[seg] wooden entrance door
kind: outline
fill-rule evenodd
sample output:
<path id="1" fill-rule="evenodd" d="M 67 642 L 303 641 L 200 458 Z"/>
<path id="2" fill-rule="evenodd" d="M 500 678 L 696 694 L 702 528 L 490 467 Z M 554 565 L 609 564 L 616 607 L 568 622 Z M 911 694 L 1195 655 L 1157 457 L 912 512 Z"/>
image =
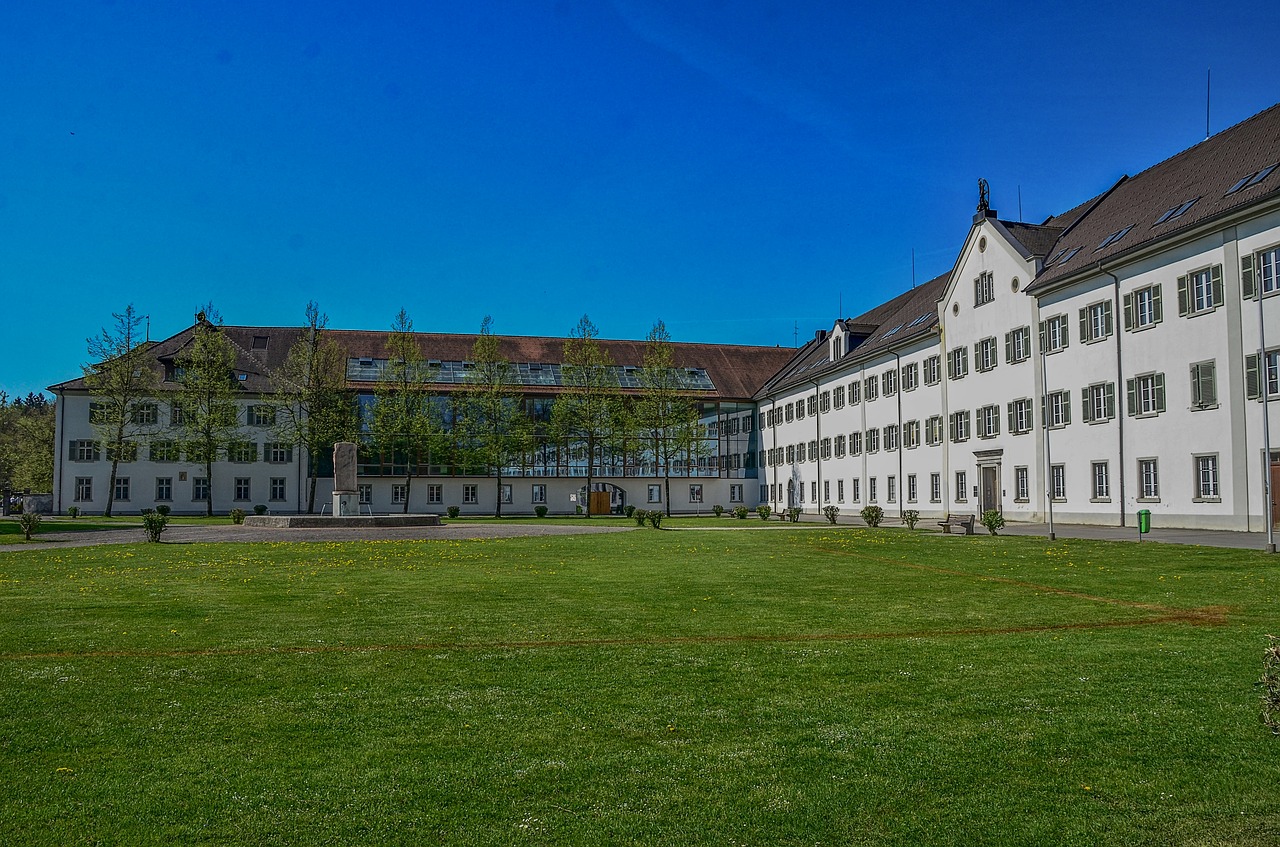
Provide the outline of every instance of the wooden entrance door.
<path id="1" fill-rule="evenodd" d="M 999 483 L 999 466 L 984 466 L 980 468 L 981 482 L 980 502 L 982 511 L 999 510 L 1001 501 Z"/>
<path id="2" fill-rule="evenodd" d="M 608 491 L 591 491 L 589 494 L 589 513 L 593 515 L 606 515 L 611 513 L 611 493 Z"/>

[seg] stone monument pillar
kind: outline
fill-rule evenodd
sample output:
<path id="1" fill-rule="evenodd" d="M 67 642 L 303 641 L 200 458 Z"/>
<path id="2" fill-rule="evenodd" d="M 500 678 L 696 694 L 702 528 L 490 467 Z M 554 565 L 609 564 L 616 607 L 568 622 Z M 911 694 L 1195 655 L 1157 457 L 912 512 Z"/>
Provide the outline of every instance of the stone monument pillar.
<path id="1" fill-rule="evenodd" d="M 337 442 L 333 448 L 334 482 L 332 500 L 332 512 L 334 516 L 356 516 L 359 512 L 357 482 L 357 445 L 352 442 Z"/>

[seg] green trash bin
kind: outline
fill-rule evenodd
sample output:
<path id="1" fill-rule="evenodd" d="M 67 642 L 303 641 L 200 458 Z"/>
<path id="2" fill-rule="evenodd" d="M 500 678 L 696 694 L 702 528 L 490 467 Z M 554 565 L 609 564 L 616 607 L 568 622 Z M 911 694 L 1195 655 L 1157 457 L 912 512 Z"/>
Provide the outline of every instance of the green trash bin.
<path id="1" fill-rule="evenodd" d="M 1150 532 L 1150 524 L 1151 514 L 1150 510 L 1144 509 L 1138 511 L 1138 526 L 1140 534 L 1145 534 Z"/>

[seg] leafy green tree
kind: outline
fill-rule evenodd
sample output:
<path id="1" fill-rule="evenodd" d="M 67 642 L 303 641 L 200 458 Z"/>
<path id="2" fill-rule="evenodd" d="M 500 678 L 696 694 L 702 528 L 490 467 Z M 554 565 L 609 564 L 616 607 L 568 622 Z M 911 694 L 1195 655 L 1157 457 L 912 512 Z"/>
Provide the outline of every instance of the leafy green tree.
<path id="1" fill-rule="evenodd" d="M 588 494 L 587 515 L 590 516 L 590 500 L 595 462 L 608 449 L 615 446 L 625 426 L 619 385 L 611 357 L 599 340 L 598 330 L 587 315 L 583 315 L 566 340 L 561 368 L 563 391 L 552 408 L 552 430 L 558 439 L 571 450 L 581 447 L 586 451 L 586 490 Z"/>
<path id="2" fill-rule="evenodd" d="M 174 399 L 180 414 L 173 426 L 186 446 L 189 460 L 203 463 L 209 492 L 206 502 L 206 515 L 213 516 L 213 466 L 220 450 L 225 450 L 236 438 L 239 428 L 238 398 L 241 392 L 235 373 L 236 356 L 232 346 L 217 324 L 210 320 L 208 311 L 202 311 L 198 316 L 191 340 L 175 360 L 178 389 Z"/>
<path id="3" fill-rule="evenodd" d="M 647 337 L 643 363 L 638 375 L 642 390 L 632 407 L 632 420 L 637 437 L 645 441 L 663 477 L 666 514 L 671 515 L 670 475 L 673 464 L 683 457 L 688 464 L 705 450 L 697 403 L 691 396 L 675 364 L 673 347 L 665 325 L 660 319 L 652 328 Z"/>
<path id="4" fill-rule="evenodd" d="M 123 313 L 113 313 L 114 326 L 102 330 L 101 335 L 87 340 L 89 353 L 93 361 L 83 367 L 85 384 L 90 394 L 90 421 L 98 441 L 105 447 L 110 468 L 104 517 L 112 516 L 119 462 L 135 460 L 143 436 L 155 430 L 157 422 L 155 395 L 159 380 L 154 361 L 148 354 L 149 344 L 140 332 L 144 319 L 130 303 Z"/>
<path id="5" fill-rule="evenodd" d="M 358 411 L 353 393 L 347 387 L 346 376 L 347 354 L 333 339 L 326 336 L 327 316 L 320 313 L 316 303 L 310 301 L 305 310 L 306 320 L 302 334 L 291 346 L 282 365 L 272 376 L 276 392 L 273 402 L 275 413 L 275 434 L 280 441 L 305 449 L 308 465 L 307 513 L 313 513 L 320 461 L 337 441 L 357 440 L 360 431 Z"/>
<path id="6" fill-rule="evenodd" d="M 459 416 L 454 425 L 462 431 L 468 450 L 469 463 L 482 468 L 486 473 L 496 477 L 496 500 L 495 517 L 501 517 L 503 469 L 515 463 L 528 447 L 532 433 L 532 422 L 524 409 L 515 366 L 501 356 L 499 338 L 492 333 L 492 316 L 485 316 L 472 353 L 473 363 L 459 398 Z"/>
<path id="7" fill-rule="evenodd" d="M 441 425 L 433 403 L 432 388 L 433 372 L 422 356 L 411 320 L 405 310 L 401 309 L 393 323 L 387 342 L 388 363 L 380 376 L 376 390 L 370 430 L 371 446 L 386 456 L 390 455 L 393 465 L 403 460 L 405 469 L 405 493 L 402 510 L 408 514 L 412 480 L 417 459 L 422 456 L 429 457 L 440 442 Z"/>
<path id="8" fill-rule="evenodd" d="M 10 400 L 6 393 L 0 391 L 0 487 L 7 486 L 15 490 L 29 489 L 38 492 L 52 491 L 55 430 L 55 406 L 43 394 L 29 393 L 26 398 L 17 397 Z"/>

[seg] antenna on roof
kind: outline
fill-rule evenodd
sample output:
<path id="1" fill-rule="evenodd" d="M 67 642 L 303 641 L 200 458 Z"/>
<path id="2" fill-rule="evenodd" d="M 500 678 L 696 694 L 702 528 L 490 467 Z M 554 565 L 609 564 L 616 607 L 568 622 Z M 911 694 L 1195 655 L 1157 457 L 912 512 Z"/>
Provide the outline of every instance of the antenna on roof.
<path id="1" fill-rule="evenodd" d="M 913 290 L 916 285 L 916 277 L 915 254 L 914 246 L 911 251 L 912 269 L 911 286 Z"/>
<path id="2" fill-rule="evenodd" d="M 798 321 L 795 321 L 793 328 L 793 347 L 798 347 Z"/>
<path id="3" fill-rule="evenodd" d="M 1210 106 L 1211 84 L 1211 68 L 1207 68 L 1206 85 L 1206 139 L 1210 138 Z"/>
<path id="4" fill-rule="evenodd" d="M 839 303 L 838 308 L 837 321 L 842 320 L 843 314 L 842 291 L 839 294 Z"/>
<path id="5" fill-rule="evenodd" d="M 1017 191 L 1018 199 L 1018 206 L 1019 210 L 1018 217 L 1019 222 L 1024 222 L 1022 206 L 1021 188 L 1019 183 Z"/>

